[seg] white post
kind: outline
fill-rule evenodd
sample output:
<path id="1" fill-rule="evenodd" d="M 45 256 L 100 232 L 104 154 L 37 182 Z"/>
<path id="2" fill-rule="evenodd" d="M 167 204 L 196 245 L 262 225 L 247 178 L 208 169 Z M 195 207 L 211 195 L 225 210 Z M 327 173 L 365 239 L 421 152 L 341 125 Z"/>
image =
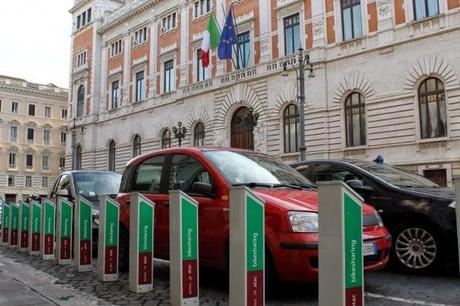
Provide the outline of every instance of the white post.
<path id="1" fill-rule="evenodd" d="M 457 236 L 458 253 L 459 269 L 459 273 L 460 271 L 460 210 L 459 206 L 460 200 L 460 176 L 455 176 L 457 177 L 454 177 L 455 190 L 456 200 L 454 208 L 455 208 L 456 212 Z"/>
<path id="2" fill-rule="evenodd" d="M 45 198 L 43 201 L 42 215 L 41 238 L 42 252 L 41 252 L 43 260 L 52 260 L 55 258 L 54 253 L 55 231 L 56 219 L 56 205 L 51 201 Z"/>
<path id="3" fill-rule="evenodd" d="M 105 196 L 100 198 L 99 232 L 98 245 L 98 279 L 103 282 L 116 281 L 118 280 L 118 263 L 119 241 L 119 231 L 120 205 L 109 197 Z"/>
<path id="4" fill-rule="evenodd" d="M 19 251 L 22 252 L 27 252 L 28 250 L 28 246 L 29 240 L 28 235 L 29 223 L 30 207 L 29 203 L 23 201 L 22 200 L 20 204 L 19 219 Z"/>
<path id="5" fill-rule="evenodd" d="M 74 256 L 75 264 L 77 271 L 82 272 L 92 271 L 92 203 L 83 197 L 77 195 L 75 203 L 75 215 L 74 248 Z"/>
<path id="6" fill-rule="evenodd" d="M 255 195 L 246 187 L 235 187 L 230 190 L 230 297 L 229 302 L 230 306 L 261 306 L 265 305 L 265 215 L 264 201 L 259 198 Z"/>
<path id="7" fill-rule="evenodd" d="M 131 193 L 130 216 L 130 234 L 129 257 L 129 290 L 138 293 L 147 292 L 153 290 L 153 273 L 154 237 L 154 203 L 139 193 Z"/>
<path id="8" fill-rule="evenodd" d="M 338 181 L 332 182 L 322 182 L 318 184 L 319 190 L 319 300 L 319 306 L 362 306 L 364 302 L 363 297 L 363 273 L 362 202 L 362 198 L 346 185 Z"/>
<path id="9" fill-rule="evenodd" d="M 58 265 L 63 265 L 70 264 L 72 260 L 71 257 L 72 243 L 73 209 L 73 204 L 67 200 L 66 200 L 58 196 L 57 201 L 57 206 L 56 247 L 56 257 Z"/>
<path id="10" fill-rule="evenodd" d="M 10 206 L 9 213 L 10 217 L 9 222 L 9 247 L 12 248 L 17 248 L 18 246 L 18 227 L 19 207 L 15 204 L 11 204 Z"/>
<path id="11" fill-rule="evenodd" d="M 198 207 L 198 203 L 181 191 L 174 191 L 170 191 L 169 196 L 170 210 L 169 208 L 170 222 L 170 297 L 172 306 L 192 305 L 199 306 L 199 261 Z"/>
<path id="12" fill-rule="evenodd" d="M 40 243 L 40 239 L 41 217 L 42 214 L 41 209 L 41 203 L 33 201 L 30 206 L 29 230 L 29 240 L 28 244 L 29 248 L 28 251 L 29 255 L 37 256 L 41 254 Z"/>

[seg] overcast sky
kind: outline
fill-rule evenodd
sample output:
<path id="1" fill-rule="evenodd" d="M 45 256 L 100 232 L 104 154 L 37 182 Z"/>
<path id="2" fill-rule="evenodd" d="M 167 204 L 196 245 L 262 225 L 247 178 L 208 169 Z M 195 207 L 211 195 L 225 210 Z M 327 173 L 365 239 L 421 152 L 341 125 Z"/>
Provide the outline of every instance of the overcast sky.
<path id="1" fill-rule="evenodd" d="M 73 0 L 0 0 L 0 74 L 22 78 L 32 82 L 43 83 L 53 83 L 58 86 L 67 88 L 69 76 L 71 20 L 71 14 L 67 12 L 73 6 Z"/>

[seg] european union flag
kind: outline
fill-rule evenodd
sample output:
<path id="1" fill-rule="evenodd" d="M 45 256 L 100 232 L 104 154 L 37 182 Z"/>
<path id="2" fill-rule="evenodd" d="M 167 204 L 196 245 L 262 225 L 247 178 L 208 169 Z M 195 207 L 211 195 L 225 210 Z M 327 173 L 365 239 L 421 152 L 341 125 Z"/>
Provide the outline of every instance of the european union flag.
<path id="1" fill-rule="evenodd" d="M 232 9 L 230 9 L 225 22 L 221 35 L 218 47 L 218 56 L 220 60 L 227 59 L 232 59 L 232 46 L 237 43 L 237 37 L 235 29 L 234 19 L 233 18 Z"/>

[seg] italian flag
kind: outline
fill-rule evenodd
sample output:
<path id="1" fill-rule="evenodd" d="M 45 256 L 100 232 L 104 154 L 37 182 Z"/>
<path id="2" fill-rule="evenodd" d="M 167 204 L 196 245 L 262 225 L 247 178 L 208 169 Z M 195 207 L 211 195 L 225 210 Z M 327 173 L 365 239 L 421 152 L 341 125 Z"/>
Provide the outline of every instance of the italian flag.
<path id="1" fill-rule="evenodd" d="M 204 34 L 201 49 L 202 63 L 203 67 L 208 67 L 210 59 L 210 50 L 217 48 L 220 38 L 220 32 L 216 21 L 214 15 L 211 14 L 208 19 L 207 29 Z"/>

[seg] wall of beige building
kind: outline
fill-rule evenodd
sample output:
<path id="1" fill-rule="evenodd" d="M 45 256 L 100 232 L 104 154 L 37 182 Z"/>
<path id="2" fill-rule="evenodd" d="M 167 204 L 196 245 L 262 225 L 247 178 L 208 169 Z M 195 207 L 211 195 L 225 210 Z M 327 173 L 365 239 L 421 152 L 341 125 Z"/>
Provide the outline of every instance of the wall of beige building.
<path id="1" fill-rule="evenodd" d="M 65 142 L 61 142 L 61 133 L 67 133 L 67 123 L 65 117 L 67 113 L 67 91 L 51 84 L 47 85 L 35 84 L 22 79 L 0 76 L 0 99 L 1 103 L 0 118 L 0 197 L 17 201 L 33 194 L 46 195 L 55 178 L 61 170 L 60 159 L 65 157 Z M 33 155 L 31 168 L 26 165 L 26 155 Z M 34 129 L 33 141 L 28 140 L 28 128 Z M 35 115 L 29 115 L 29 105 L 35 105 Z M 12 127 L 17 127 L 17 136 L 15 140 L 11 131 Z M 18 104 L 17 113 L 13 109 L 13 103 Z M 49 131 L 49 140 L 45 139 L 45 131 Z M 42 160 L 48 156 L 48 165 Z M 10 153 L 15 155 L 10 158 Z"/>
<path id="2" fill-rule="evenodd" d="M 335 29 L 338 43 L 326 44 L 325 17 L 324 7 L 314 5 L 312 13 L 322 21 L 314 24 L 313 49 L 309 50 L 311 58 L 315 65 L 315 78 L 307 80 L 306 142 L 308 158 L 353 158 L 370 160 L 381 153 L 387 162 L 424 174 L 424 170 L 445 169 L 448 185 L 452 184 L 452 175 L 460 175 L 460 55 L 456 50 L 460 49 L 460 9 L 447 10 L 446 1 L 440 0 L 442 14 L 433 18 L 394 25 L 394 13 L 392 1 L 379 1 L 378 21 L 379 31 L 351 41 L 340 41 L 339 29 Z M 132 156 L 132 140 L 138 134 L 142 140 L 142 152 L 161 148 L 161 133 L 181 121 L 189 130 L 183 145 L 192 144 L 191 132 L 196 122 L 203 122 L 206 130 L 205 145 L 230 146 L 230 121 L 238 106 L 252 106 L 260 115 L 255 131 L 255 149 L 290 161 L 298 159 L 298 153 L 283 153 L 282 112 L 289 103 L 296 103 L 297 91 L 296 75 L 292 68 L 287 78 L 281 76 L 283 60 L 293 61 L 294 57 L 273 58 L 270 51 L 264 56 L 267 60 L 256 66 L 227 74 L 221 68 L 216 76 L 210 80 L 191 85 L 184 85 L 169 94 L 153 94 L 144 102 L 124 105 L 115 110 L 105 110 L 105 101 L 101 98 L 94 107 L 97 114 L 80 119 L 81 128 L 77 129 L 77 143 L 82 145 L 82 168 L 108 169 L 108 144 L 113 139 L 116 144 L 116 170 L 120 172 Z M 447 137 L 424 139 L 420 136 L 418 90 L 420 83 L 428 77 L 438 77 L 445 86 L 447 113 Z M 364 96 L 366 107 L 366 146 L 346 147 L 344 102 L 350 92 L 358 92 Z M 157 21 L 152 15 L 161 15 L 163 5 L 149 11 L 137 14 L 129 21 L 106 32 L 102 37 L 102 51 L 107 52 L 107 42 L 121 34 L 129 38 L 129 28 L 151 19 Z M 106 88 L 106 62 L 94 62 L 95 68 L 101 75 L 101 96 L 109 94 L 102 89 Z M 154 61 L 150 64 L 154 75 L 146 77 L 152 83 L 155 75 L 161 74 Z M 285 11 L 296 12 L 297 1 L 281 1 L 294 3 Z M 125 54 L 124 66 L 130 67 L 129 54 Z M 157 42 L 151 39 L 151 49 L 155 51 Z M 68 143 L 66 156 L 70 157 L 71 148 Z M 339 20 L 340 12 L 333 15 Z"/>

